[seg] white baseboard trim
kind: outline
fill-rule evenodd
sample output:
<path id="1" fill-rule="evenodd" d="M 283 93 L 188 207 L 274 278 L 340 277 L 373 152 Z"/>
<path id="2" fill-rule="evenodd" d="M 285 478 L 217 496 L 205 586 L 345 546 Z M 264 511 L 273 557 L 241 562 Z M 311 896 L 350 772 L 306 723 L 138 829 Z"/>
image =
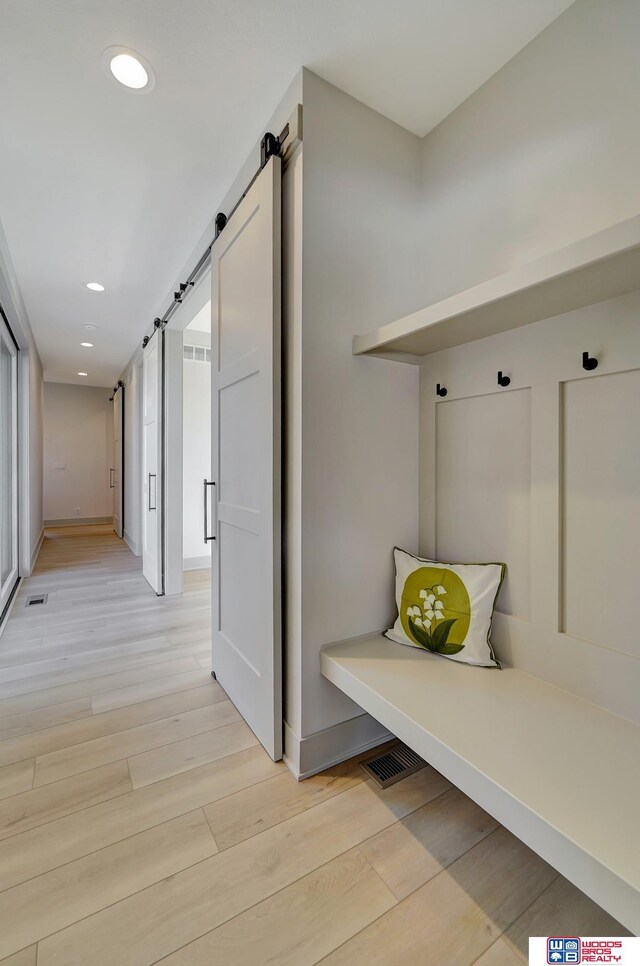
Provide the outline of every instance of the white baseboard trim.
<path id="1" fill-rule="evenodd" d="M 136 542 L 130 534 L 129 534 L 125 528 L 123 531 L 123 538 L 126 543 L 131 551 L 135 556 L 140 556 L 137 546 Z"/>
<path id="2" fill-rule="evenodd" d="M 353 718 L 324 730 L 303 738 L 298 737 L 285 721 L 284 728 L 285 762 L 296 779 L 302 780 L 377 746 L 394 737 L 387 729 L 368 714 L 364 713 Z"/>
<path id="3" fill-rule="evenodd" d="M 29 575 L 33 570 L 38 557 L 44 538 L 44 525 L 42 528 L 36 544 L 31 554 Z"/>
<path id="4" fill-rule="evenodd" d="M 202 556 L 183 558 L 183 571 L 189 571 L 205 569 L 209 569 L 211 566 L 211 555 L 207 554 Z"/>
<path id="5" fill-rule="evenodd" d="M 59 527 L 97 525 L 102 525 L 114 522 L 112 517 L 103 517 L 87 518 L 73 517 L 75 518 L 44 520 L 44 527 Z"/>

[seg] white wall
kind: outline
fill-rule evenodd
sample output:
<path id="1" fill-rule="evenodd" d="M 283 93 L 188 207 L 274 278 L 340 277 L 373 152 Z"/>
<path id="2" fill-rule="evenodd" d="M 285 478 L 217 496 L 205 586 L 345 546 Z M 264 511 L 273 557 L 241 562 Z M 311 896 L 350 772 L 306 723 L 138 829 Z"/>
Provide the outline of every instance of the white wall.
<path id="1" fill-rule="evenodd" d="M 422 368 L 421 551 L 467 559 L 504 559 L 510 567 L 494 628 L 498 651 L 505 660 L 637 721 L 640 668 L 632 590 L 640 576 L 633 545 L 639 518 L 637 452 L 627 441 L 638 438 L 639 296 L 635 294 L 429 356 Z M 447 296 L 640 212 L 640 57 L 640 5 L 634 0 L 579 0 L 422 141 L 422 251 L 424 304 Z M 600 359 L 600 367 L 587 377 L 579 362 L 584 348 Z M 501 368 L 512 376 L 509 390 L 496 390 L 496 371 Z M 438 380 L 450 388 L 446 400 L 435 400 L 433 386 Z M 598 590 L 616 574 L 606 606 Z"/>
<path id="2" fill-rule="evenodd" d="M 44 511 L 45 521 L 104 519 L 112 517 L 112 492 L 109 486 L 109 468 L 112 464 L 112 403 L 108 401 L 112 391 L 107 389 L 46 382 L 44 386 Z"/>
<path id="3" fill-rule="evenodd" d="M 635 0 L 579 0 L 423 140 L 423 304 L 435 301 L 633 215 L 640 211 L 640 59 L 637 52 L 640 33 L 640 4 Z"/>
<path id="4" fill-rule="evenodd" d="M 195 569 L 210 565 L 211 545 L 203 542 L 203 480 L 211 478 L 211 363 L 184 359 L 183 364 L 183 555 L 184 569 Z M 185 345 L 211 347 L 211 334 L 187 327 L 183 335 Z M 210 319 L 210 302 L 204 308 Z"/>
<path id="5" fill-rule="evenodd" d="M 417 547 L 418 449 L 418 372 L 409 367 L 351 356 L 352 335 L 419 307 L 417 232 L 420 140 L 309 72 L 303 72 L 304 140 L 301 180 L 302 211 L 300 332 L 288 330 L 284 349 L 291 364 L 301 367 L 297 379 L 290 373 L 289 400 L 299 391 L 301 414 L 298 426 L 288 413 L 288 454 L 295 454 L 287 480 L 290 512 L 295 512 L 295 491 L 299 487 L 299 519 L 288 519 L 287 545 L 298 549 L 288 562 L 287 593 L 299 587 L 298 600 L 287 605 L 287 754 L 303 773 L 341 747 L 346 754 L 381 731 L 359 708 L 319 675 L 319 651 L 324 644 L 384 627 L 392 615 L 392 546 Z M 289 292 L 287 305 L 295 304 L 295 292 Z"/>

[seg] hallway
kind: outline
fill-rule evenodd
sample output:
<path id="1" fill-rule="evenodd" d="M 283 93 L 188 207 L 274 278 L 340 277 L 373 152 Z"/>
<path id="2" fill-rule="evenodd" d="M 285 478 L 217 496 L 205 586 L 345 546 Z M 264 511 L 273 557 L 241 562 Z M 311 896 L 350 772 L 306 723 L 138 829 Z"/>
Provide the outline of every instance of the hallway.
<path id="1" fill-rule="evenodd" d="M 354 760 L 297 784 L 283 763 L 273 764 L 209 673 L 209 573 L 189 573 L 182 598 L 157 598 L 144 583 L 138 561 L 107 526 L 48 530 L 34 575 L 24 582 L 0 647 L 0 960 L 14 966 L 42 966 L 151 964 L 167 957 L 170 963 L 277 964 L 348 963 L 479 963 L 486 966 L 524 961 L 527 936 L 551 921 L 560 933 L 571 923 L 589 934 L 623 934 L 622 928 L 429 766 L 383 792 L 372 786 Z M 26 597 L 38 593 L 49 594 L 47 604 L 25 608 Z M 456 935 L 456 955 L 451 957 L 451 936 Z"/>

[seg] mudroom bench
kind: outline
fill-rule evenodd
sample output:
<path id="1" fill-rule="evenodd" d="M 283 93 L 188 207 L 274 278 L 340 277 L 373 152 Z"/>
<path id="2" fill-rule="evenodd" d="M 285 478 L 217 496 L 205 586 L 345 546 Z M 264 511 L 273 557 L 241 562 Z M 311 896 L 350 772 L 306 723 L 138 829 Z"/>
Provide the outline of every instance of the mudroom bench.
<path id="1" fill-rule="evenodd" d="M 377 634 L 329 645 L 321 653 L 322 674 L 584 892 L 637 935 L 640 928 L 640 726 L 513 667 L 500 670 L 472 667 L 392 642 Z"/>

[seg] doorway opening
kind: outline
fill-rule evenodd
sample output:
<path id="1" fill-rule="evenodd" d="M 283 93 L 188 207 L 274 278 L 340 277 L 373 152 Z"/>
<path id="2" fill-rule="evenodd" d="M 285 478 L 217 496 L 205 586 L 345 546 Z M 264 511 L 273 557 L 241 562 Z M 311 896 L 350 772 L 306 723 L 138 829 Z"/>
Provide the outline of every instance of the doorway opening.
<path id="1" fill-rule="evenodd" d="M 183 330 L 183 404 L 182 408 L 183 522 L 183 572 L 211 569 L 211 542 L 207 540 L 209 496 L 205 482 L 210 479 L 211 471 L 211 302 L 209 299 Z"/>

